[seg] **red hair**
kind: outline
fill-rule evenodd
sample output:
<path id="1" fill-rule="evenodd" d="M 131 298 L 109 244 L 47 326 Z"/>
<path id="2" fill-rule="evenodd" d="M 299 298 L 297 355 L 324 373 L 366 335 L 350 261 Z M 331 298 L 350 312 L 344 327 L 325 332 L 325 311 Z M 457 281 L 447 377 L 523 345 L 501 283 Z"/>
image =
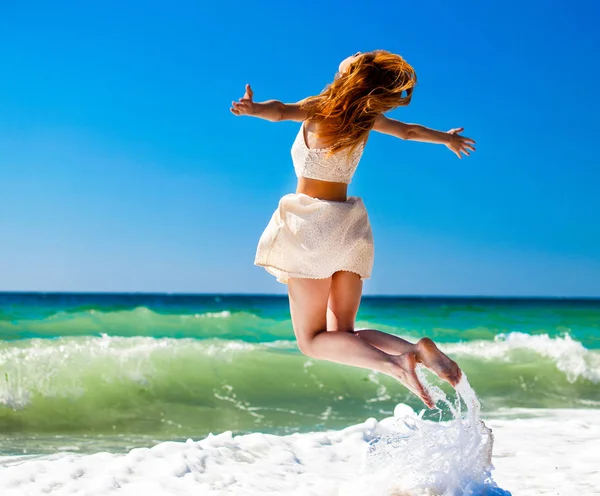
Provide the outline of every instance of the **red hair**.
<path id="1" fill-rule="evenodd" d="M 332 144 L 330 154 L 346 149 L 352 152 L 360 142 L 365 140 L 374 123 L 377 116 L 394 108 L 409 105 L 417 79 L 415 71 L 401 56 L 382 50 L 376 50 L 359 55 L 348 67 L 346 71 L 335 80 L 318 95 L 310 97 L 303 101 L 302 107 L 308 111 L 308 120 L 317 123 L 318 135 L 324 142 Z"/>

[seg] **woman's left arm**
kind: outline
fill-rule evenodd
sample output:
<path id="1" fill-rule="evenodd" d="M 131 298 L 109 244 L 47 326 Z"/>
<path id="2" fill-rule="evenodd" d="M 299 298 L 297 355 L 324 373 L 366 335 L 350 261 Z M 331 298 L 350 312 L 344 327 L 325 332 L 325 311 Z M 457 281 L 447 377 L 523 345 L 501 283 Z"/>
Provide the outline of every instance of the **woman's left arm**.
<path id="1" fill-rule="evenodd" d="M 475 151 L 475 141 L 469 138 L 459 135 L 464 129 L 460 128 L 452 129 L 447 132 L 438 131 L 416 124 L 407 124 L 394 119 L 388 118 L 381 113 L 376 119 L 372 129 L 379 132 L 397 137 L 401 139 L 431 143 L 444 144 L 460 158 L 462 158 L 461 154 L 470 155 L 470 151 Z"/>

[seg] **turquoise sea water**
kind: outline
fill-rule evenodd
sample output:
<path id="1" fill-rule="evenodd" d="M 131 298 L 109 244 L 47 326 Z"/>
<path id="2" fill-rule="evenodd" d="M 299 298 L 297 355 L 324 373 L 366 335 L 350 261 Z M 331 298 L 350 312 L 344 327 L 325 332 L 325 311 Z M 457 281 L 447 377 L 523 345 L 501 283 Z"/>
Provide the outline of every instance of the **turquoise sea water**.
<path id="1" fill-rule="evenodd" d="M 392 378 L 368 371 L 309 359 L 297 352 L 285 297 L 216 295 L 0 294 L 0 454 L 43 453 L 64 449 L 92 452 L 102 450 L 121 451 L 166 440 L 182 440 L 230 430 L 236 433 L 255 431 L 281 433 L 345 427 L 372 417 L 389 416 L 400 401 L 421 409 L 421 403 Z M 462 365 L 482 402 L 484 416 L 512 416 L 517 408 L 600 408 L 600 300 L 570 300 L 414 298 L 366 297 L 362 302 L 357 327 L 375 328 L 414 340 L 427 335 L 435 340 Z M 442 419 L 447 412 L 426 412 L 426 418 Z"/>

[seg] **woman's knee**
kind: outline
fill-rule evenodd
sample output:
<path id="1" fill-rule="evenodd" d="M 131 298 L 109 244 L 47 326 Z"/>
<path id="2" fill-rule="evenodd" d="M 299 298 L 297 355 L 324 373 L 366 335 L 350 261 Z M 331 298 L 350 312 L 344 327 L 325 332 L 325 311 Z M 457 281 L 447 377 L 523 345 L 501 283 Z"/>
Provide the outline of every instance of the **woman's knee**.
<path id="1" fill-rule="evenodd" d="M 316 336 L 325 331 L 319 331 L 310 333 L 302 332 L 297 332 L 297 342 L 300 352 L 306 356 L 313 358 L 319 358 L 315 341 Z"/>
<path id="2" fill-rule="evenodd" d="M 297 340 L 298 347 L 300 352 L 304 355 L 308 357 L 313 357 L 311 342 L 308 340 Z"/>

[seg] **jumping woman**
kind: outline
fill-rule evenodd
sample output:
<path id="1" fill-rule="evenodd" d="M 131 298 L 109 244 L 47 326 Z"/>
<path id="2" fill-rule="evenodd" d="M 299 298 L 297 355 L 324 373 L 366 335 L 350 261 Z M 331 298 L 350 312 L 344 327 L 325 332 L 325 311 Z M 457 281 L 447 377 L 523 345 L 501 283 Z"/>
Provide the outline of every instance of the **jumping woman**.
<path id="1" fill-rule="evenodd" d="M 244 96 L 237 102 L 232 102 L 231 112 L 236 115 L 247 115 L 274 121 L 292 120 L 302 123 L 291 150 L 295 170 L 298 180 L 296 192 L 283 197 L 259 241 L 255 261 L 288 287 L 292 323 L 300 351 L 310 357 L 379 371 L 398 379 L 430 408 L 434 407 L 433 400 L 416 375 L 415 368 L 419 362 L 455 387 L 461 377 L 461 369 L 426 337 L 414 344 L 398 337 L 372 329 L 354 330 L 355 322 L 361 297 L 363 280 L 370 277 L 374 256 L 373 238 L 366 209 L 360 197 L 347 196 L 347 189 L 361 157 L 370 132 L 376 131 L 407 140 L 444 144 L 460 158 L 475 150 L 473 140 L 460 135 L 462 128 L 443 132 L 387 118 L 384 114 L 392 109 L 409 104 L 416 81 L 415 71 L 401 56 L 381 50 L 364 53 L 359 52 L 342 61 L 333 82 L 319 94 L 289 105 L 275 100 L 254 103 L 251 87 L 247 84 Z"/>

